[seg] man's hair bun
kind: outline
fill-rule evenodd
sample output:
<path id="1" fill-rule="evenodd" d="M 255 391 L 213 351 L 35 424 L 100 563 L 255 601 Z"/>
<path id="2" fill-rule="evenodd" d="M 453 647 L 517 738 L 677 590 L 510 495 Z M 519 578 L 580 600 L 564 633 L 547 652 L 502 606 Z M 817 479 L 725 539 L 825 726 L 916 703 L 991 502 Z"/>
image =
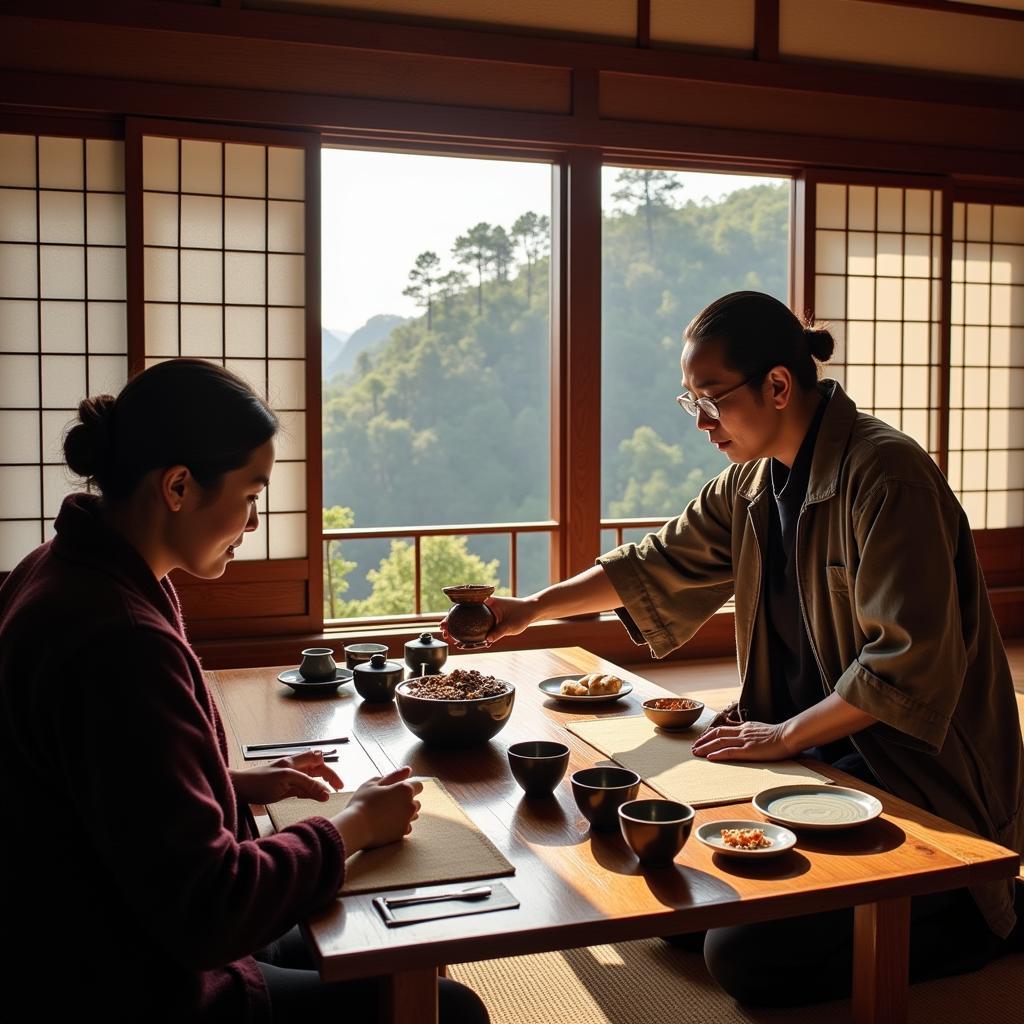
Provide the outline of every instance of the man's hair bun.
<path id="1" fill-rule="evenodd" d="M 804 327 L 804 336 L 810 352 L 813 357 L 821 362 L 827 362 L 833 354 L 835 347 L 835 342 L 830 332 L 826 328 Z"/>

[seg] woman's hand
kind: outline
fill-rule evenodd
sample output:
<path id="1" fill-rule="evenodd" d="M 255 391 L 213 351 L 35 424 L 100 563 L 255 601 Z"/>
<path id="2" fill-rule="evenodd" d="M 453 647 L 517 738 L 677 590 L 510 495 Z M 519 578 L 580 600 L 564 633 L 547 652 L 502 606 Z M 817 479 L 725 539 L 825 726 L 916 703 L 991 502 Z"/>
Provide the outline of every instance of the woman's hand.
<path id="1" fill-rule="evenodd" d="M 537 618 L 537 603 L 534 598 L 490 597 L 485 602 L 495 616 L 495 622 L 488 634 L 485 642 L 489 646 L 504 637 L 521 633 Z M 447 616 L 440 624 L 441 631 L 445 640 L 458 646 L 458 642 L 451 637 L 447 630 Z"/>
<path id="2" fill-rule="evenodd" d="M 692 746 L 694 756 L 705 757 L 710 761 L 770 761 L 788 759 L 797 752 L 790 749 L 784 737 L 784 724 L 769 724 L 757 722 L 747 722 L 739 725 L 722 725 L 708 729 Z"/>
<path id="3" fill-rule="evenodd" d="M 344 811 L 331 819 L 341 834 L 348 856 L 360 850 L 385 845 L 400 839 L 412 831 L 412 822 L 418 818 L 421 803 L 414 798 L 422 792 L 422 782 L 410 781 L 411 767 L 405 766 L 383 777 L 370 779 L 356 790 Z"/>
<path id="4" fill-rule="evenodd" d="M 324 761 L 322 752 L 316 749 L 274 760 L 271 764 L 242 770 L 232 770 L 231 774 L 237 796 L 240 801 L 251 804 L 272 804 L 289 797 L 311 798 L 323 802 L 329 799 L 331 791 L 342 787 L 342 780 Z"/>

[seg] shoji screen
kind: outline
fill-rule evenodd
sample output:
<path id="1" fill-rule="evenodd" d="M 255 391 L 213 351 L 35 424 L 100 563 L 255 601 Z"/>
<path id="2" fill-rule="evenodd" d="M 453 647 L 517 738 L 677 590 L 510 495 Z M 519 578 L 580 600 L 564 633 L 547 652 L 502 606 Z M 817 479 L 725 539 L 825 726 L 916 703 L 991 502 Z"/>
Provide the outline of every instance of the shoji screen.
<path id="1" fill-rule="evenodd" d="M 940 453 L 941 277 L 942 192 L 938 189 L 810 180 L 808 187 L 813 189 L 813 280 L 807 283 L 806 293 L 812 296 L 815 318 L 830 322 L 838 347 L 826 373 L 839 379 L 859 408 L 882 418 L 915 438 L 935 458 Z"/>
<path id="2" fill-rule="evenodd" d="M 127 379 L 124 159 L 124 144 L 117 139 L 88 137 L 85 131 L 72 136 L 0 133 L 0 572 L 9 571 L 25 554 L 52 535 L 52 524 L 64 496 L 83 485 L 63 467 L 61 437 L 86 394 L 117 393 Z"/>
<path id="3" fill-rule="evenodd" d="M 984 202 L 955 202 L 953 206 L 952 257 L 949 479 L 976 530 L 1024 526 L 1024 206 Z"/>
<path id="4" fill-rule="evenodd" d="M 153 122 L 128 122 L 129 167 L 138 164 L 141 188 L 129 196 L 129 221 L 141 256 L 129 280 L 138 293 L 145 365 L 176 356 L 194 356 L 217 361 L 249 381 L 277 412 L 283 425 L 271 484 L 260 501 L 260 529 L 247 537 L 223 580 L 208 584 L 180 579 L 194 630 L 207 634 L 318 627 L 321 621 L 320 550 L 319 223 L 319 139 L 308 135 Z"/>

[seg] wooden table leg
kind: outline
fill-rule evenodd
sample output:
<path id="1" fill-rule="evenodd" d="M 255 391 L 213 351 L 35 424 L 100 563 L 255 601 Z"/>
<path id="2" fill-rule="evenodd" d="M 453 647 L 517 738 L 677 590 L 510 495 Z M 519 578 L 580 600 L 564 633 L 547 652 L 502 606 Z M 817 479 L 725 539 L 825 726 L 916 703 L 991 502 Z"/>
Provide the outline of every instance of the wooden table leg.
<path id="1" fill-rule="evenodd" d="M 855 907 L 852 1006 L 854 1020 L 859 1024 L 906 1024 L 908 1008 L 910 911 L 910 897 L 901 897 Z"/>
<path id="2" fill-rule="evenodd" d="M 390 995 L 388 1010 L 385 1019 L 391 1024 L 438 1024 L 438 972 L 436 967 L 429 967 L 425 969 L 397 972 L 391 976 Z"/>

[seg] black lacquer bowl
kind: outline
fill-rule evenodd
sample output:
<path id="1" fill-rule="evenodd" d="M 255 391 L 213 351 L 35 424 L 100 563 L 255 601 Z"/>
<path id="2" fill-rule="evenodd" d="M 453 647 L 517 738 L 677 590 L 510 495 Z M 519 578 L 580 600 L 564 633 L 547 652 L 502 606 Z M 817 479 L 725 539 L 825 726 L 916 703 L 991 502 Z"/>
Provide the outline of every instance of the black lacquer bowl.
<path id="1" fill-rule="evenodd" d="M 409 692 L 410 685 L 418 680 L 411 680 L 399 684 L 395 691 L 397 710 L 403 722 L 410 731 L 426 744 L 448 747 L 465 747 L 486 743 L 504 727 L 511 714 L 515 698 L 515 688 L 508 682 L 506 692 L 487 697 L 453 700 L 424 697 Z"/>

